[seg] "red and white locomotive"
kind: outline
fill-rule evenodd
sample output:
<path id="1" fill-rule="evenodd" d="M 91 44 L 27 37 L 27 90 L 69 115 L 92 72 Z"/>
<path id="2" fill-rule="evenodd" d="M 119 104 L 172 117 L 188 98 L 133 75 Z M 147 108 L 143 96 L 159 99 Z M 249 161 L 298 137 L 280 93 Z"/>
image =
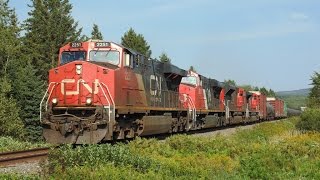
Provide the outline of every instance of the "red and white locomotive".
<path id="1" fill-rule="evenodd" d="M 80 144 L 99 143 L 99 142 L 166 133 L 171 133 L 223 126 L 233 124 L 257 121 L 267 118 L 266 96 L 258 92 L 247 92 L 241 88 L 228 86 L 214 79 L 207 78 L 197 73 L 181 69 L 169 63 L 163 63 L 146 57 L 130 49 L 116 43 L 97 40 L 91 40 L 84 42 L 70 43 L 60 48 L 58 67 L 49 70 L 49 86 L 40 104 L 40 119 L 43 126 L 43 135 L 47 142 L 57 144 L 65 143 Z"/>

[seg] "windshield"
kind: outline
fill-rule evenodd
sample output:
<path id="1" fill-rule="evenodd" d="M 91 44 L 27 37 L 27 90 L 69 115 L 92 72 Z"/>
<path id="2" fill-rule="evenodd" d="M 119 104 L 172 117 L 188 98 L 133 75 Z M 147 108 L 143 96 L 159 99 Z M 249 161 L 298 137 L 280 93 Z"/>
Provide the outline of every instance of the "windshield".
<path id="1" fill-rule="evenodd" d="M 92 61 L 103 62 L 111 63 L 116 65 L 119 64 L 119 53 L 120 52 L 111 50 L 109 51 L 100 51 L 92 50 L 94 51 L 90 51 L 89 59 Z"/>
<path id="2" fill-rule="evenodd" d="M 189 77 L 183 77 L 181 81 L 181 83 L 188 84 L 196 86 L 196 77 L 191 76 Z"/>
<path id="3" fill-rule="evenodd" d="M 61 60 L 61 64 L 63 64 L 71 62 L 77 60 L 85 60 L 86 54 L 86 52 L 84 51 L 64 51 L 63 53 L 62 51 Z"/>

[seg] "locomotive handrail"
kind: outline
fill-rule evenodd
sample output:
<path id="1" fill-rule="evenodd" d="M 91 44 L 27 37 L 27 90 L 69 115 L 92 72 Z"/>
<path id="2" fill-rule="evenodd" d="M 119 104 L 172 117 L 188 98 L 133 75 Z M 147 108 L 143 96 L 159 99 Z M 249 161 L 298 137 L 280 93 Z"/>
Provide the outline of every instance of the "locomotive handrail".
<path id="1" fill-rule="evenodd" d="M 55 83 L 51 90 L 46 102 L 46 105 L 45 108 L 47 112 L 48 103 L 53 91 L 55 88 L 55 86 L 59 83 Z"/>
<path id="2" fill-rule="evenodd" d="M 246 108 L 246 118 L 249 118 L 250 115 L 249 110 L 249 103 L 247 103 Z"/>
<path id="3" fill-rule="evenodd" d="M 192 120 L 193 120 L 195 126 L 196 120 L 196 109 L 195 105 L 189 95 L 185 94 L 184 94 L 187 100 L 188 100 L 188 104 L 191 105 L 192 112 L 193 112 L 192 116 Z M 190 109 L 190 106 L 189 107 Z"/>
<path id="4" fill-rule="evenodd" d="M 190 101 L 192 106 L 193 106 L 192 108 L 193 114 L 193 118 L 192 116 L 194 123 L 196 123 L 196 109 L 195 105 L 193 101 L 190 97 L 191 96 L 187 96 Z M 195 125 L 196 124 L 194 124 L 194 125 Z"/>
<path id="5" fill-rule="evenodd" d="M 103 94 L 105 97 L 109 105 L 108 109 L 109 109 L 108 115 L 109 119 L 109 123 L 111 120 L 110 109 L 111 111 L 110 104 L 111 106 L 109 99 L 106 94 L 104 90 L 101 85 L 102 84 L 107 90 L 109 96 L 112 103 L 113 109 L 113 115 L 115 115 L 115 104 L 113 99 L 107 86 L 107 84 L 106 86 L 103 82 L 99 83 L 101 82 L 97 83 L 99 84 L 99 86 L 101 89 L 103 93 Z"/>
<path id="6" fill-rule="evenodd" d="M 107 101 L 109 105 L 108 106 L 108 119 L 110 123 L 111 118 L 110 117 L 110 110 L 111 110 L 110 106 L 110 102 L 107 96 L 106 95 L 106 94 L 103 88 L 100 83 L 98 83 L 100 88 L 101 88 L 103 94 Z"/>
<path id="7" fill-rule="evenodd" d="M 226 104 L 224 99 L 223 103 L 225 107 L 226 119 L 229 119 L 230 117 L 230 110 L 229 105 L 230 99 L 229 101 L 228 99 Z"/>
<path id="8" fill-rule="evenodd" d="M 42 120 L 42 104 L 45 98 L 48 93 L 49 89 L 53 83 L 55 85 L 52 87 L 55 87 L 56 83 L 57 82 L 52 82 L 50 83 L 49 83 L 48 87 L 40 103 L 40 115 L 39 119 L 40 117 L 40 122 L 42 122 L 41 118 Z M 46 102 L 46 109 L 47 111 L 47 106 L 48 100 Z M 52 88 L 52 91 L 51 89 L 50 96 L 52 92 L 54 88 Z"/>
<path id="9" fill-rule="evenodd" d="M 108 92 L 108 94 L 110 97 L 112 104 L 115 105 L 114 101 L 109 90 L 108 86 L 103 83 L 103 81 L 102 83 L 101 81 L 102 85 L 104 85 Z"/>

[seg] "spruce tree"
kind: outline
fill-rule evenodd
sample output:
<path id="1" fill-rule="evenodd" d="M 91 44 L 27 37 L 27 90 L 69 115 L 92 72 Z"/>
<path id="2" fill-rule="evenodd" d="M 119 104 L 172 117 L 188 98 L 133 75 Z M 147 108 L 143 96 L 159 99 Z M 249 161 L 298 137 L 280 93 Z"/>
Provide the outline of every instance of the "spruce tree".
<path id="1" fill-rule="evenodd" d="M 267 95 L 265 96 L 269 96 L 269 92 L 265 87 L 261 87 L 263 88 L 259 88 L 261 89 L 259 90 L 261 93 Z"/>
<path id="2" fill-rule="evenodd" d="M 227 79 L 229 80 L 224 80 L 224 84 L 231 86 L 237 86 L 236 82 L 234 81 L 236 80 Z"/>
<path id="3" fill-rule="evenodd" d="M 11 61 L 14 61 L 19 54 L 18 55 L 18 50 L 20 42 L 19 37 L 19 32 L 20 30 L 18 26 L 18 21 L 16 16 L 15 11 L 8 6 L 8 0 L 0 0 L 0 76 L 4 76 L 5 75 L 9 65 Z"/>
<path id="4" fill-rule="evenodd" d="M 131 27 L 123 36 L 121 39 L 121 44 L 126 47 L 130 48 L 146 56 L 147 57 L 151 57 L 151 52 L 150 47 L 142 34 L 137 34 Z"/>
<path id="5" fill-rule="evenodd" d="M 24 54 L 27 54 L 32 63 L 39 71 L 38 75 L 40 75 L 46 81 L 48 70 L 56 65 L 58 57 L 59 48 L 68 42 L 79 40 L 81 33 L 82 28 L 78 29 L 78 23 L 72 18 L 71 14 L 72 6 L 69 2 L 69 0 L 31 0 L 31 5 L 28 6 L 32 9 L 29 13 L 29 18 L 24 21 L 25 38 L 24 39 Z"/>
<path id="6" fill-rule="evenodd" d="M 319 72 L 315 72 L 311 78 L 312 83 L 310 84 L 313 85 L 313 86 L 310 91 L 308 98 L 308 107 L 315 108 L 320 108 L 320 74 Z"/>
<path id="7" fill-rule="evenodd" d="M 171 60 L 166 53 L 163 52 L 159 57 L 160 61 L 166 63 L 171 63 Z"/>
<path id="8" fill-rule="evenodd" d="M 42 128 L 39 119 L 39 105 L 42 97 L 45 90 L 44 83 L 38 75 L 36 75 L 37 71 L 31 63 L 32 62 L 25 61 L 25 65 L 15 68 L 16 73 L 11 76 L 14 77 L 12 88 L 14 88 L 13 95 L 17 100 L 17 104 L 20 109 L 20 118 L 24 121 L 26 136 L 27 140 L 32 141 L 38 141 L 42 139 Z"/>
<path id="9" fill-rule="evenodd" d="M 19 115 L 20 110 L 19 109 L 15 98 L 13 95 L 14 90 L 11 85 L 12 83 L 11 81 L 13 78 L 10 73 L 12 68 L 13 63 L 20 57 L 20 51 L 19 53 L 20 43 L 19 34 L 20 30 L 18 26 L 18 21 L 16 16 L 15 11 L 8 6 L 8 0 L 0 0 L 0 103 L 0 134 L 4 136 L 23 137 L 24 133 L 23 123 Z"/>
<path id="10" fill-rule="evenodd" d="M 276 96 L 276 94 L 274 90 L 270 89 L 269 90 L 268 95 L 274 97 Z"/>
<path id="11" fill-rule="evenodd" d="M 12 97 L 10 94 L 11 92 L 11 86 L 8 79 L 4 77 L 0 79 L 0 128 L 0 132 L 1 136 L 11 136 L 17 138 L 22 138 L 24 135 L 24 127 L 22 122 L 19 116 L 19 109 L 17 106 L 16 102 Z"/>
<path id="12" fill-rule="evenodd" d="M 94 24 L 93 23 L 93 28 L 91 34 L 91 39 L 96 39 L 103 40 L 103 36 L 99 29 L 98 25 Z"/>

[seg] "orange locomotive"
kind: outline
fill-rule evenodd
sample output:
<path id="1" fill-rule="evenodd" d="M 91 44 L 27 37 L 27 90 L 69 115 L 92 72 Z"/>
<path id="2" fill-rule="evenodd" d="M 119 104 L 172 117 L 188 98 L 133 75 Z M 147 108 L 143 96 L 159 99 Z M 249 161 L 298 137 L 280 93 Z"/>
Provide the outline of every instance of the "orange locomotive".
<path id="1" fill-rule="evenodd" d="M 58 67 L 49 70 L 49 85 L 40 105 L 40 119 L 43 126 L 43 135 L 47 142 L 57 144 L 65 143 L 78 144 L 86 144 L 114 140 L 166 133 L 172 133 L 221 126 L 243 122 L 252 122 L 262 119 L 266 119 L 263 114 L 265 106 L 260 105 L 262 101 L 256 96 L 263 96 L 248 92 L 240 88 L 228 86 L 213 79 L 209 79 L 194 72 L 188 72 L 169 63 L 163 63 L 146 57 L 116 43 L 97 40 L 90 40 L 85 42 L 70 43 L 60 48 Z"/>

